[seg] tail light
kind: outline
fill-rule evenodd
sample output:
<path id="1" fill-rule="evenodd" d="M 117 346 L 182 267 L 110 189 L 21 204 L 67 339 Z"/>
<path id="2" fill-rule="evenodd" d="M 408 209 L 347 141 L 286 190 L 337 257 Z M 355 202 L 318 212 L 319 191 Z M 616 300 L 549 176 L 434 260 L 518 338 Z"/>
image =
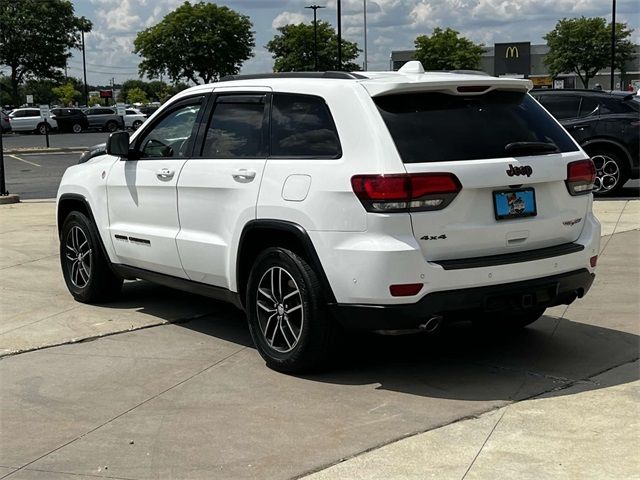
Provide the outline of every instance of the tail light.
<path id="1" fill-rule="evenodd" d="M 461 184 L 456 176 L 450 173 L 428 173 L 424 174 L 363 175 L 354 175 L 350 181 L 354 192 L 368 212 L 383 213 L 410 212 L 438 210 L 443 209 L 452 202 L 462 188 Z"/>
<path id="2" fill-rule="evenodd" d="M 567 176 L 566 183 L 569 193 L 573 196 L 589 194 L 593 189 L 596 176 L 596 170 L 593 162 L 589 159 L 585 160 L 580 160 L 569 163 L 567 167 Z"/>

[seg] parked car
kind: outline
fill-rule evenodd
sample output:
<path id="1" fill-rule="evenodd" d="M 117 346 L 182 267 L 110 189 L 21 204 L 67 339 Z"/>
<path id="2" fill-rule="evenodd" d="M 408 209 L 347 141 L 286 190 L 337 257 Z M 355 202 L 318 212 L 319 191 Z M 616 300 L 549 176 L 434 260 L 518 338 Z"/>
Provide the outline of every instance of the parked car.
<path id="1" fill-rule="evenodd" d="M 9 113 L 9 121 L 13 132 L 36 132 L 44 135 L 48 129 L 54 129 L 58 127 L 55 119 L 49 119 L 45 120 L 41 115 L 39 109 L 35 108 L 18 108 Z"/>
<path id="2" fill-rule="evenodd" d="M 615 195 L 629 179 L 637 179 L 640 175 L 639 161 L 640 157 L 640 104 L 634 100 L 633 92 L 611 92 L 588 90 L 533 90 L 532 94 L 569 132 L 591 157 L 596 167 L 597 174 L 594 195 Z"/>
<path id="3" fill-rule="evenodd" d="M 0 111 L 0 129 L 2 132 L 6 132 L 11 131 L 11 125 L 9 119 L 9 117 L 7 113 L 1 110 Z"/>
<path id="4" fill-rule="evenodd" d="M 77 108 L 55 108 L 51 110 L 51 118 L 57 122 L 59 132 L 68 132 L 79 133 L 89 128 L 89 123 L 87 117 L 81 109 Z"/>
<path id="5" fill-rule="evenodd" d="M 143 113 L 139 110 L 131 108 L 127 108 L 125 111 L 125 115 L 124 120 L 125 124 L 125 128 L 129 128 L 135 130 L 137 130 L 143 123 L 146 119 L 147 115 Z"/>
<path id="6" fill-rule="evenodd" d="M 122 116 L 118 115 L 116 110 L 112 108 L 98 107 L 95 107 L 84 110 L 89 123 L 89 128 L 96 129 L 105 130 L 112 133 L 118 129 L 124 129 L 124 121 Z"/>
<path id="7" fill-rule="evenodd" d="M 226 77 L 219 83 L 192 87 L 176 95 L 136 132 L 112 132 L 104 153 L 66 170 L 57 195 L 57 216 L 62 270 L 69 292 L 80 302 L 101 302 L 117 296 L 124 279 L 140 278 L 228 301 L 246 311 L 253 341 L 270 368 L 297 373 L 317 366 L 329 358 L 340 328 L 436 331 L 447 318 L 465 318 L 485 327 L 521 328 L 537 320 L 547 308 L 583 298 L 593 283 L 600 245 L 600 225 L 591 210 L 595 169 L 592 161 L 564 129 L 527 93 L 532 85 L 528 80 L 448 73 L 425 73 L 419 62 L 410 62 L 398 72 L 313 72 Z"/>

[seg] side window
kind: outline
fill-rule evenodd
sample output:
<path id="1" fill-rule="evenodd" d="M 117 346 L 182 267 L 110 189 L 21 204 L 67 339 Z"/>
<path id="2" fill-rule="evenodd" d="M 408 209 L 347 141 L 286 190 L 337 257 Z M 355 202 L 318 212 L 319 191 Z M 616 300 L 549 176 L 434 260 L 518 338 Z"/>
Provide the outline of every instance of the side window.
<path id="1" fill-rule="evenodd" d="M 621 99 L 615 98 L 607 98 L 601 100 L 600 104 L 601 110 L 601 114 L 619 114 L 634 113 L 635 111 L 632 105 L 628 104 Z"/>
<path id="2" fill-rule="evenodd" d="M 206 158 L 261 158 L 266 157 L 266 153 L 263 129 L 265 105 L 265 95 L 229 95 L 217 97 L 213 112 L 207 130 L 202 152 L 202 156 Z"/>
<path id="3" fill-rule="evenodd" d="M 322 98 L 313 96 L 288 94 L 275 94 L 273 98 L 273 107 L 271 117 L 271 157 L 323 157 L 336 158 L 341 155 L 341 148 L 336 128 L 326 103 Z"/>
<path id="4" fill-rule="evenodd" d="M 562 95 L 551 95 L 543 97 L 542 102 L 543 106 L 555 117 L 558 119 L 566 119 L 578 117 L 578 113 L 580 101 L 580 98 L 576 96 Z"/>
<path id="5" fill-rule="evenodd" d="M 580 107 L 580 111 L 579 116 L 584 117 L 595 115 L 599 112 L 597 112 L 599 104 L 598 100 L 593 98 L 586 97 L 582 99 Z"/>
<path id="6" fill-rule="evenodd" d="M 194 136 L 194 128 L 197 116 L 203 99 L 199 98 L 192 103 L 183 104 L 167 112 L 159 121 L 144 133 L 138 144 L 141 152 L 141 158 L 182 158 L 189 154 Z"/>
<path id="7" fill-rule="evenodd" d="M 40 117 L 40 111 L 38 110 L 28 110 L 26 116 L 31 117 Z"/>
<path id="8" fill-rule="evenodd" d="M 135 111 L 131 110 L 126 110 L 125 113 L 127 115 L 135 115 L 136 113 Z"/>

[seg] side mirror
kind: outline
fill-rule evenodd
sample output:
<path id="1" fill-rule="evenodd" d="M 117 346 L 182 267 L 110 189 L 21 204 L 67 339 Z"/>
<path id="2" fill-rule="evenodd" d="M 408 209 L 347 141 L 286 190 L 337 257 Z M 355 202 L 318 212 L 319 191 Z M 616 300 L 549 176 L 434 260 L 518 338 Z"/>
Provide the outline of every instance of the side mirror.
<path id="1" fill-rule="evenodd" d="M 106 150 L 107 154 L 115 156 L 124 157 L 128 157 L 129 153 L 129 133 L 124 131 L 111 133 L 108 139 L 106 145 Z"/>

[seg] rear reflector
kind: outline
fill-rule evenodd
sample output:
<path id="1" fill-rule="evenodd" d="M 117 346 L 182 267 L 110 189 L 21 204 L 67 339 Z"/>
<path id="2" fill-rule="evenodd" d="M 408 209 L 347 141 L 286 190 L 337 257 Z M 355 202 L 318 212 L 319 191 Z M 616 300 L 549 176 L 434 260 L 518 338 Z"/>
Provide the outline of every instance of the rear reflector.
<path id="1" fill-rule="evenodd" d="M 353 191 L 360 200 L 367 211 L 381 213 L 439 210 L 451 203 L 462 187 L 457 177 L 450 173 L 427 173 L 422 174 L 368 175 L 354 175 L 351 180 Z"/>
<path id="2" fill-rule="evenodd" d="M 392 296 L 397 297 L 409 296 L 413 296 L 419 293 L 423 286 L 423 283 L 417 283 L 415 284 L 402 284 L 390 285 L 389 289 Z"/>
<path id="3" fill-rule="evenodd" d="M 593 268 L 595 268 L 597 265 L 598 256 L 597 255 L 590 258 L 590 266 Z"/>
<path id="4" fill-rule="evenodd" d="M 569 193 L 573 196 L 589 194 L 593 189 L 596 176 L 596 170 L 593 162 L 589 159 L 585 160 L 580 160 L 569 163 L 567 167 L 567 176 L 566 183 Z"/>

